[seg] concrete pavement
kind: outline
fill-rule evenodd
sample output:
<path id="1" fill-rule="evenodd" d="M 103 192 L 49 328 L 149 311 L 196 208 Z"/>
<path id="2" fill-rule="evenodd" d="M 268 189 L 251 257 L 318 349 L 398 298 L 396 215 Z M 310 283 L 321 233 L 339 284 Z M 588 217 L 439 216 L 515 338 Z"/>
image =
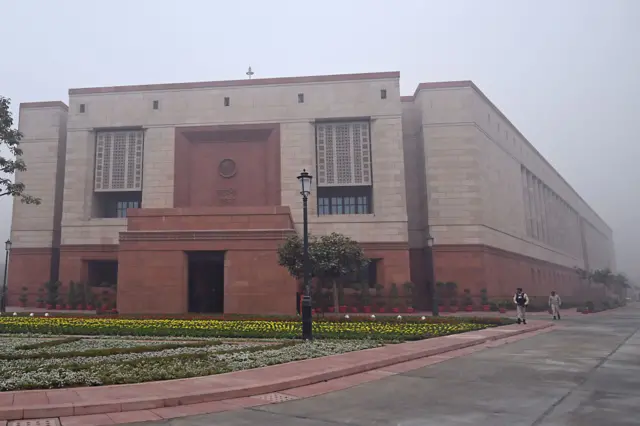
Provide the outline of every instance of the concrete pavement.
<path id="1" fill-rule="evenodd" d="M 140 423 L 149 426 L 270 425 L 326 426 L 333 425 L 460 426 L 464 425 L 485 426 L 505 425 L 516 426 L 618 426 L 640 424 L 640 306 L 633 306 L 597 315 L 572 316 L 560 322 L 562 326 L 551 332 L 386 378 L 345 390 L 309 398 L 215 414 L 187 417 L 157 422 Z"/>

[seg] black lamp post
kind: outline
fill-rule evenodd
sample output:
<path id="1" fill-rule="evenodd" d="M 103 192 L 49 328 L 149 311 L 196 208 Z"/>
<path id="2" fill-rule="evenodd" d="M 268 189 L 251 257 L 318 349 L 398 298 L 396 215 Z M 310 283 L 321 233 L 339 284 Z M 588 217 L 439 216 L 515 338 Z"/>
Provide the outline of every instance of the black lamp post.
<path id="1" fill-rule="evenodd" d="M 0 304 L 0 312 L 4 313 L 6 310 L 7 287 L 8 269 L 9 254 L 11 250 L 12 242 L 8 239 L 5 243 L 5 264 L 2 291 L 0 295 L 1 299 Z"/>
<path id="2" fill-rule="evenodd" d="M 426 240 L 430 259 L 430 291 L 432 298 L 432 316 L 439 316 L 439 312 L 437 296 L 436 292 L 437 288 L 435 280 L 435 268 L 433 251 L 434 239 L 430 234 L 427 234 Z"/>
<path id="3" fill-rule="evenodd" d="M 310 282 L 311 280 L 311 266 L 309 260 L 308 222 L 308 197 L 311 191 L 312 176 L 304 168 L 298 178 L 301 185 L 301 194 L 303 198 L 303 284 L 304 286 L 302 304 L 302 336 L 304 340 L 312 340 L 312 306 Z"/>

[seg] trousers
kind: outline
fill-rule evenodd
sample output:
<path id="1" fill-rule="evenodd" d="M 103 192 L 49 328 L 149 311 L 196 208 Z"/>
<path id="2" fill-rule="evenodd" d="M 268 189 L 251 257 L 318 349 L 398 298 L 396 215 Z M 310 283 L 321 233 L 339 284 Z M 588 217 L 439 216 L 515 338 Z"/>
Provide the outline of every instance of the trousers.
<path id="1" fill-rule="evenodd" d="M 551 304 L 551 308 L 552 314 L 554 317 L 559 316 L 559 305 L 553 304 Z"/>
<path id="2" fill-rule="evenodd" d="M 516 305 L 517 311 L 517 318 L 521 320 L 526 320 L 526 306 Z"/>

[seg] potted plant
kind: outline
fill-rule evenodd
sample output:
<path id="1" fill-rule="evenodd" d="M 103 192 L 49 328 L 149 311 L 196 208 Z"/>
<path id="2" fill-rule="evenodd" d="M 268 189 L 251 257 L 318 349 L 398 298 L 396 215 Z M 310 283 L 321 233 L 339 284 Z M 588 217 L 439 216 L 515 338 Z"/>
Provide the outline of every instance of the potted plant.
<path id="1" fill-rule="evenodd" d="M 435 291 L 435 295 L 438 306 L 439 312 L 446 312 L 446 310 L 447 306 L 444 304 L 443 300 L 443 296 L 445 287 L 445 283 L 441 282 L 436 282 Z"/>
<path id="2" fill-rule="evenodd" d="M 345 304 L 344 298 L 345 299 L 343 286 L 339 286 L 338 291 L 338 309 L 341 314 L 347 313 L 348 308 Z"/>
<path id="3" fill-rule="evenodd" d="M 28 288 L 25 286 L 24 285 L 21 289 L 21 293 L 19 299 L 21 307 L 24 308 L 26 307 L 28 300 Z"/>
<path id="4" fill-rule="evenodd" d="M 464 289 L 464 297 L 465 311 L 469 312 L 473 312 L 472 299 L 470 293 L 470 289 L 466 288 L 468 289 Z"/>
<path id="5" fill-rule="evenodd" d="M 102 302 L 101 311 L 106 311 L 110 310 L 109 303 L 110 305 L 110 299 L 108 289 L 107 291 L 106 289 L 102 291 Z"/>
<path id="6" fill-rule="evenodd" d="M 57 307 L 58 303 L 59 293 L 59 289 L 62 284 L 58 281 L 50 281 L 45 283 L 46 299 L 47 309 L 53 309 Z"/>
<path id="7" fill-rule="evenodd" d="M 41 308 L 40 309 L 44 308 L 45 304 L 44 293 L 44 288 L 40 287 L 38 290 L 37 304 L 37 308 Z"/>
<path id="8" fill-rule="evenodd" d="M 386 309 L 385 308 L 385 303 L 382 301 L 381 301 L 376 302 L 376 303 L 378 310 L 379 313 L 385 313 Z"/>
<path id="9" fill-rule="evenodd" d="M 364 313 L 371 313 L 371 296 L 369 286 L 367 282 L 361 282 L 360 285 L 359 297 L 363 308 L 362 309 Z"/>
<path id="10" fill-rule="evenodd" d="M 587 314 L 595 312 L 594 311 L 594 304 L 592 301 L 588 301 L 585 303 L 585 307 L 583 311 L 583 314 Z"/>
<path id="11" fill-rule="evenodd" d="M 87 284 L 86 289 L 87 290 L 86 294 L 87 302 L 86 309 L 90 311 L 92 311 L 96 309 L 96 300 L 91 286 Z"/>
<path id="12" fill-rule="evenodd" d="M 79 310 L 84 310 L 87 304 L 87 299 L 86 288 L 84 284 L 85 283 L 77 283 L 76 290 L 76 296 L 74 302 L 74 309 Z"/>
<path id="13" fill-rule="evenodd" d="M 458 311 L 458 303 L 457 299 L 453 298 L 449 300 L 449 311 L 453 313 L 459 312 Z"/>
<path id="14" fill-rule="evenodd" d="M 507 303 L 504 301 L 498 301 L 497 303 L 499 312 L 503 314 L 507 312 Z"/>
<path id="15" fill-rule="evenodd" d="M 408 281 L 403 284 L 405 298 L 407 299 L 407 307 L 406 309 L 407 313 L 412 313 L 414 312 L 413 303 L 413 298 L 415 286 L 413 282 Z"/>
<path id="16" fill-rule="evenodd" d="M 76 285 L 74 281 L 70 281 L 67 293 L 67 300 L 66 309 L 69 310 L 75 309 L 77 304 L 77 298 Z"/>
<path id="17" fill-rule="evenodd" d="M 394 313 L 399 313 L 399 294 L 398 287 L 396 283 L 391 283 L 390 289 L 389 292 L 389 297 L 391 305 L 391 311 Z"/>
<path id="18" fill-rule="evenodd" d="M 489 303 L 487 289 L 483 287 L 480 291 L 480 295 L 482 308 L 483 311 L 487 312 L 491 310 L 491 307 Z"/>

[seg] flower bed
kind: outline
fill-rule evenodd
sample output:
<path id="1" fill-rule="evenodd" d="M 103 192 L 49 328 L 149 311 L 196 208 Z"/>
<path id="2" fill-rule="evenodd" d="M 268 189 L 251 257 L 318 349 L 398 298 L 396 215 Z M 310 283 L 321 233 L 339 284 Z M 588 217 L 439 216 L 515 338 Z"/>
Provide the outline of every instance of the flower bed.
<path id="1" fill-rule="evenodd" d="M 149 342 L 120 339 L 83 338 L 71 343 L 60 343 L 60 347 L 73 345 L 74 355 L 69 351 L 48 353 L 46 348 L 38 345 L 52 339 L 3 336 L 0 340 L 1 354 L 12 354 L 11 359 L 0 359 L 0 391 L 122 384 L 193 377 L 261 367 L 299 360 L 371 348 L 381 344 L 373 341 L 316 341 L 309 343 L 294 341 L 264 341 L 240 342 L 213 340 L 199 340 L 195 342 L 181 342 L 181 346 L 156 350 L 165 343 L 173 345 L 180 344 L 174 340 L 158 341 L 153 351 L 137 351 L 136 347 L 149 348 Z M 102 354 L 95 352 L 100 350 L 126 349 L 122 352 Z M 36 346 L 32 349 L 17 349 L 26 345 Z"/>
<path id="2" fill-rule="evenodd" d="M 93 317 L 48 317 L 6 316 L 0 318 L 0 333 L 20 333 L 66 335 L 160 336 L 243 338 L 298 338 L 301 334 L 301 322 L 288 320 L 280 321 L 227 320 L 134 319 L 107 318 Z M 415 318 L 398 320 L 394 318 L 383 320 L 372 320 L 365 318 L 344 320 L 322 321 L 315 321 L 313 327 L 314 337 L 322 339 L 370 339 L 391 341 L 415 340 L 481 329 L 506 323 L 505 320 L 472 318 L 467 319 L 445 318 L 425 319 Z"/>

